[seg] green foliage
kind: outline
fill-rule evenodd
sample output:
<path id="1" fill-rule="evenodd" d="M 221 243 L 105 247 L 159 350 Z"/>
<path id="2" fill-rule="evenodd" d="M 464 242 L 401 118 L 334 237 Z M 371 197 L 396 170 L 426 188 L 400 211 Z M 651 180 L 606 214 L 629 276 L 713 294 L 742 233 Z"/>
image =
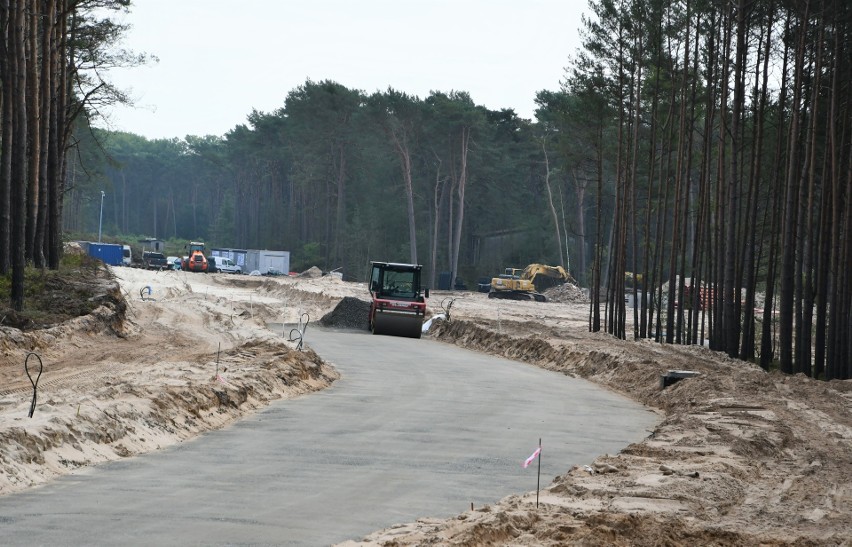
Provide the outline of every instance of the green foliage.
<path id="1" fill-rule="evenodd" d="M 216 242 L 216 246 L 225 247 L 234 247 L 235 222 L 234 213 L 234 201 L 231 192 L 226 192 L 225 196 L 221 203 L 210 228 L 211 240 Z"/>
<path id="2" fill-rule="evenodd" d="M 310 242 L 304 244 L 301 249 L 301 252 L 296 255 L 297 258 L 291 262 L 291 269 L 298 272 L 304 271 L 314 266 L 318 266 L 322 269 L 323 262 L 322 255 L 323 257 L 322 246 L 317 242 Z"/>
<path id="3" fill-rule="evenodd" d="M 0 325 L 10 326 L 24 330 L 39 328 L 90 313 L 111 296 L 103 294 L 108 292 L 100 281 L 109 279 L 110 275 L 100 261 L 86 255 L 66 253 L 62 258 L 56 271 L 32 267 L 25 268 L 24 292 L 24 309 L 18 313 L 0 304 Z M 0 302 L 4 303 L 9 302 L 11 293 L 11 275 L 2 275 L 0 279 Z"/>

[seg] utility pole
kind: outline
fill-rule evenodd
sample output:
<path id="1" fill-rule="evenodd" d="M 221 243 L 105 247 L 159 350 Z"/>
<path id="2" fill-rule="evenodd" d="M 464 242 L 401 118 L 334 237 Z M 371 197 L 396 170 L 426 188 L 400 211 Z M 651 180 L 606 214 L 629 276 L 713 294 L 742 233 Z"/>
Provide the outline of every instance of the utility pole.
<path id="1" fill-rule="evenodd" d="M 101 191 L 101 196 L 100 213 L 99 218 L 98 239 L 98 243 L 102 242 L 101 241 L 102 231 L 103 204 L 105 195 L 105 191 Z"/>

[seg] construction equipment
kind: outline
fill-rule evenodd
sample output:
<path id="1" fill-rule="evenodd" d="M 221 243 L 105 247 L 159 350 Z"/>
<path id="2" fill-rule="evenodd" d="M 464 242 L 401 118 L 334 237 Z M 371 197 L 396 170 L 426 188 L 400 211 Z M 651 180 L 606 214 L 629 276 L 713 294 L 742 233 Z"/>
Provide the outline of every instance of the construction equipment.
<path id="1" fill-rule="evenodd" d="M 548 288 L 569 282 L 576 283 L 570 274 L 561 266 L 551 266 L 535 263 L 527 266 L 521 275 L 522 278 L 531 280 L 537 292 L 542 293 Z"/>
<path id="2" fill-rule="evenodd" d="M 515 268 L 506 268 L 505 273 L 491 279 L 491 288 L 488 294 L 488 298 L 494 298 L 520 300 L 532 300 L 544 302 L 548 299 L 541 293 L 547 288 L 573 280 L 569 273 L 560 266 L 549 266 L 541 264 L 530 264 L 525 269 Z"/>
<path id="3" fill-rule="evenodd" d="M 204 242 L 198 242 L 190 241 L 186 248 L 188 252 L 188 256 L 183 260 L 181 266 L 184 271 L 202 272 L 207 273 L 208 271 L 208 261 L 204 254 L 205 246 Z"/>
<path id="4" fill-rule="evenodd" d="M 428 288 L 421 292 L 420 280 L 422 265 L 380 262 L 371 262 L 372 269 L 369 286 L 372 299 L 369 317 L 370 330 L 375 334 L 383 334 L 416 338 L 420 338 L 426 310 L 426 298 L 430 297 Z"/>
<path id="5" fill-rule="evenodd" d="M 491 280 L 491 288 L 487 298 L 493 298 L 519 300 L 534 300 L 542 302 L 546 301 L 546 296 L 537 292 L 531 280 L 522 277 L 523 270 L 519 268 L 506 268 L 504 274 L 501 274 Z"/>

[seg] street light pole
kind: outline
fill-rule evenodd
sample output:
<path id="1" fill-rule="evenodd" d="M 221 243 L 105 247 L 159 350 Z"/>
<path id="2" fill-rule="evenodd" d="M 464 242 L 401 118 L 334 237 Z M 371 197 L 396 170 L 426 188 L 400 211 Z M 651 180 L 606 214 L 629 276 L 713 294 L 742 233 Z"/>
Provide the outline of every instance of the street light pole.
<path id="1" fill-rule="evenodd" d="M 101 241 L 102 227 L 103 207 L 103 203 L 105 195 L 105 191 L 101 191 L 101 196 L 100 213 L 99 220 L 98 239 L 99 244 Z"/>

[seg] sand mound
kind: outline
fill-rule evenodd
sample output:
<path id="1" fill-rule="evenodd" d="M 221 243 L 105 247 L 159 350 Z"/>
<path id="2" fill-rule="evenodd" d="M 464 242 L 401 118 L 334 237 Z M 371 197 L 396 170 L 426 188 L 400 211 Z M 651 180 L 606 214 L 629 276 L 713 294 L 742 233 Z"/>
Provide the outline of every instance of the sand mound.
<path id="1" fill-rule="evenodd" d="M 86 252 L 79 243 L 73 241 L 71 242 L 66 242 L 63 246 L 63 250 L 64 254 L 85 255 Z"/>
<path id="2" fill-rule="evenodd" d="M 321 269 L 315 266 L 314 266 L 299 274 L 298 277 L 317 278 L 322 277 L 323 274 Z"/>
<path id="3" fill-rule="evenodd" d="M 370 303 L 354 297 L 347 296 L 342 299 L 335 308 L 320 319 L 320 324 L 327 327 L 340 327 L 347 328 L 366 329 L 369 323 Z"/>

